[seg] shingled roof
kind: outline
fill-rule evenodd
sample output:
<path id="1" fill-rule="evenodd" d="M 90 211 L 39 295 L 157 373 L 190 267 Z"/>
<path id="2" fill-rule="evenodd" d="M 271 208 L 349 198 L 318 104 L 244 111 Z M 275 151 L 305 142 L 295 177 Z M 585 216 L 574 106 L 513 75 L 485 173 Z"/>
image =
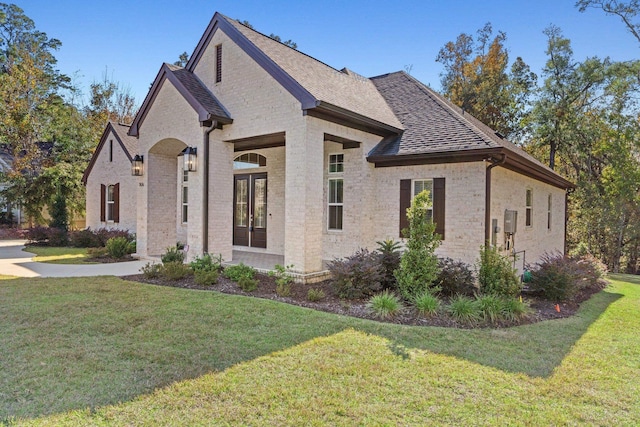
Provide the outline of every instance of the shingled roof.
<path id="1" fill-rule="evenodd" d="M 368 160 L 374 162 L 377 166 L 428 163 L 426 162 L 493 160 L 503 159 L 506 167 L 522 172 L 562 188 L 572 188 L 573 184 L 469 114 L 465 112 L 425 85 L 403 71 L 373 77 L 371 80 L 380 92 L 404 126 L 405 130 L 401 136 L 386 138 L 369 153 Z"/>
<path id="2" fill-rule="evenodd" d="M 106 142 L 110 133 L 114 134 L 116 140 L 122 148 L 129 161 L 132 161 L 137 152 L 138 143 L 137 138 L 130 136 L 128 133 L 130 126 L 112 121 L 109 121 L 103 132 L 99 143 L 95 150 L 82 178 L 82 183 L 86 185 L 88 177 L 96 161 L 99 154 Z"/>

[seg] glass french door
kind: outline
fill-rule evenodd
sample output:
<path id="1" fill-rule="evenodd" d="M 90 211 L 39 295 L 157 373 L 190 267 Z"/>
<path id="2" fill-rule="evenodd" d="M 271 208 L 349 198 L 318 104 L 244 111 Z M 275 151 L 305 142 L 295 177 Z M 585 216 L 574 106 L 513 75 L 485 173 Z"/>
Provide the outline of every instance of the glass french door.
<path id="1" fill-rule="evenodd" d="M 233 245 L 246 246 L 262 248 L 266 248 L 267 244 L 267 173 L 260 173 L 258 174 L 246 174 L 234 176 L 234 210 L 233 233 Z"/>

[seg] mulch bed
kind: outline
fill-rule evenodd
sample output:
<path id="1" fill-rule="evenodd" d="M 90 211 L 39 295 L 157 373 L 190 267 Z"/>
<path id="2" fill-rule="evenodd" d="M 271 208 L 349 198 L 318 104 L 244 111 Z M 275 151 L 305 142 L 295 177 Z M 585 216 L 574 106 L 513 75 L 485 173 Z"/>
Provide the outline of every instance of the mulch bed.
<path id="1" fill-rule="evenodd" d="M 281 297 L 276 294 L 276 287 L 275 278 L 262 274 L 256 276 L 259 282 L 256 290 L 252 292 L 245 292 L 234 282 L 221 275 L 217 283 L 212 286 L 202 286 L 195 283 L 192 276 L 178 281 L 171 281 L 164 278 L 146 279 L 143 274 L 122 277 L 122 279 L 162 286 L 214 291 L 225 293 L 268 299 L 327 312 L 354 317 L 374 320 L 397 324 L 465 328 L 501 328 L 533 323 L 545 320 L 564 318 L 574 315 L 582 302 L 587 300 L 602 289 L 586 289 L 574 298 L 571 302 L 559 304 L 560 312 L 556 310 L 554 303 L 531 296 L 524 297 L 531 307 L 531 314 L 527 317 L 514 322 L 479 322 L 471 324 L 459 322 L 443 313 L 427 318 L 421 316 L 412 308 L 406 308 L 401 314 L 389 319 L 378 319 L 366 308 L 367 300 L 346 300 L 338 297 L 330 281 L 306 285 L 292 283 L 291 295 L 287 297 Z M 309 288 L 321 289 L 326 295 L 322 300 L 315 302 L 308 301 L 307 294 Z"/>

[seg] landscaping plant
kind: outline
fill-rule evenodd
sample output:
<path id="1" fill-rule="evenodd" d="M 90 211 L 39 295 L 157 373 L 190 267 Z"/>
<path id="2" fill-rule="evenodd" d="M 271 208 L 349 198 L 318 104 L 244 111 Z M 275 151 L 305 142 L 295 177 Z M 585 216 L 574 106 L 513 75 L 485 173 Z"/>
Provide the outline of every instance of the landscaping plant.
<path id="1" fill-rule="evenodd" d="M 440 306 L 440 300 L 434 295 L 427 291 L 419 295 L 415 298 L 413 302 L 416 309 L 420 315 L 425 316 L 431 316 L 436 315 Z"/>
<path id="2" fill-rule="evenodd" d="M 380 268 L 379 255 L 374 252 L 370 252 L 366 249 L 360 249 L 354 254 L 343 259 L 336 259 L 328 263 L 328 269 L 331 273 L 333 278 L 333 284 L 338 295 L 342 298 L 353 299 L 357 299 L 370 296 L 382 290 L 382 284 L 384 277 Z"/>
<path id="3" fill-rule="evenodd" d="M 196 284 L 203 286 L 211 286 L 217 283 L 219 276 L 218 270 L 193 270 L 194 274 L 194 280 Z"/>
<path id="4" fill-rule="evenodd" d="M 106 246 L 107 254 L 112 258 L 116 259 L 120 259 L 129 253 L 128 251 L 130 242 L 124 237 L 115 237 L 108 240 Z"/>
<path id="5" fill-rule="evenodd" d="M 381 282 L 383 289 L 396 289 L 396 280 L 394 274 L 395 270 L 399 267 L 401 256 L 400 249 L 401 247 L 400 242 L 395 241 L 392 239 L 387 239 L 385 240 L 376 242 L 378 246 L 377 251 L 379 254 L 380 269 L 382 274 Z"/>
<path id="6" fill-rule="evenodd" d="M 325 298 L 325 294 L 323 290 L 318 288 L 310 288 L 307 293 L 307 299 L 312 302 L 316 302 L 321 300 Z"/>
<path id="7" fill-rule="evenodd" d="M 503 311 L 504 303 L 505 299 L 495 294 L 487 294 L 483 295 L 478 295 L 476 302 L 479 311 L 479 315 L 485 320 L 494 323 L 502 319 L 503 317 Z"/>
<path id="8" fill-rule="evenodd" d="M 163 265 L 158 263 L 148 263 L 140 269 L 144 277 L 148 279 L 160 277 L 162 273 L 162 269 Z"/>
<path id="9" fill-rule="evenodd" d="M 452 317 L 459 321 L 466 323 L 472 323 L 480 319 L 480 313 L 477 301 L 469 297 L 462 295 L 455 295 L 450 301 L 448 311 Z"/>
<path id="10" fill-rule="evenodd" d="M 452 296 L 458 294 L 469 296 L 473 296 L 478 290 L 472 270 L 470 266 L 462 261 L 449 258 L 442 258 L 438 260 L 438 264 L 440 271 L 436 280 L 437 285 L 441 288 L 441 293 L 448 296 Z"/>
<path id="11" fill-rule="evenodd" d="M 515 321 L 523 318 L 529 315 L 530 311 L 530 308 L 526 301 L 525 301 L 520 298 L 509 298 L 503 300 L 502 311 L 502 316 L 505 320 L 510 321 Z"/>
<path id="12" fill-rule="evenodd" d="M 163 264 L 172 263 L 184 263 L 185 253 L 180 249 L 176 246 L 172 247 L 168 247 L 163 255 L 161 255 L 161 260 Z"/>
<path id="13" fill-rule="evenodd" d="M 293 277 L 287 272 L 295 266 L 292 265 L 284 266 L 276 264 L 273 271 L 271 271 L 268 273 L 270 277 L 275 277 L 276 285 L 276 292 L 278 296 L 285 297 L 290 296 L 291 292 L 291 288 L 293 281 Z"/>
<path id="14" fill-rule="evenodd" d="M 522 289 L 522 285 L 516 271 L 512 266 L 510 259 L 500 254 L 496 248 L 489 245 L 481 247 L 480 256 L 478 278 L 481 294 L 493 294 L 506 297 L 514 297 L 520 294 Z"/>
<path id="15" fill-rule="evenodd" d="M 189 266 L 180 261 L 171 261 L 163 264 L 161 271 L 162 276 L 169 280 L 179 280 L 189 276 L 192 272 Z"/>
<path id="16" fill-rule="evenodd" d="M 417 195 L 413 200 L 411 207 L 407 209 L 407 216 L 409 220 L 409 228 L 402 231 L 403 235 L 407 238 L 406 249 L 401 258 L 400 265 L 395 274 L 398 290 L 405 299 L 412 300 L 426 291 L 436 292 L 437 288 L 434 284 L 439 272 L 437 256 L 433 253 L 440 244 L 440 240 L 435 232 L 435 225 L 432 220 L 427 217 L 427 211 L 432 205 L 429 191 L 425 190 Z"/>
<path id="17" fill-rule="evenodd" d="M 255 277 L 256 271 L 253 267 L 246 265 L 243 263 L 238 263 L 240 264 L 225 267 L 223 271 L 223 275 L 231 280 L 235 282 L 239 282 L 243 278 L 254 279 Z"/>
<path id="18" fill-rule="evenodd" d="M 238 279 L 237 283 L 240 288 L 244 291 L 247 292 L 251 292 L 257 289 L 258 282 L 257 279 L 246 276 L 243 276 Z"/>
<path id="19" fill-rule="evenodd" d="M 196 257 L 190 264 L 191 269 L 195 272 L 202 271 L 213 271 L 220 272 L 222 268 L 222 258 L 220 254 L 215 258 L 209 254 L 205 254 L 201 257 Z"/>
<path id="20" fill-rule="evenodd" d="M 377 317 L 382 319 L 386 319 L 394 316 L 401 312 L 404 307 L 403 306 L 399 298 L 394 294 L 388 290 L 382 291 L 382 293 L 372 296 L 367 304 L 367 308 Z"/>

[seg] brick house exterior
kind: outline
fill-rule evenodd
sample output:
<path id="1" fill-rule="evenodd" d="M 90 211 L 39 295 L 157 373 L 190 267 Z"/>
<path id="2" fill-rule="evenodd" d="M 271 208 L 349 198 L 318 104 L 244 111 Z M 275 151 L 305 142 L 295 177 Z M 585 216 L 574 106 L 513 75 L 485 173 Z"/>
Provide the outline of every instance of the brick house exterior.
<path id="1" fill-rule="evenodd" d="M 232 260 L 234 250 L 282 255 L 285 263 L 303 275 L 323 271 L 323 261 L 350 255 L 362 246 L 374 250 L 377 241 L 389 238 L 399 239 L 407 207 L 414 193 L 424 188 L 432 190 L 434 204 L 432 214 L 443 241 L 437 254 L 475 263 L 480 246 L 487 240 L 506 250 L 519 252 L 533 262 L 545 251 L 565 250 L 565 194 L 572 184 L 403 71 L 367 79 L 347 69 L 337 70 L 216 12 L 185 68 L 164 63 L 127 134 L 137 140 L 136 153 L 144 157 L 144 174 L 135 180 L 137 249 L 140 256 L 156 256 L 178 240 L 189 245 L 189 258 L 207 252 Z M 93 176 L 110 172 L 94 170 L 111 166 L 97 160 L 87 182 L 87 212 L 94 211 L 99 198 L 90 194 Z M 519 212 L 516 235 L 503 233 L 505 210 Z M 186 150 L 196 149 L 195 171 L 185 171 Z"/>

